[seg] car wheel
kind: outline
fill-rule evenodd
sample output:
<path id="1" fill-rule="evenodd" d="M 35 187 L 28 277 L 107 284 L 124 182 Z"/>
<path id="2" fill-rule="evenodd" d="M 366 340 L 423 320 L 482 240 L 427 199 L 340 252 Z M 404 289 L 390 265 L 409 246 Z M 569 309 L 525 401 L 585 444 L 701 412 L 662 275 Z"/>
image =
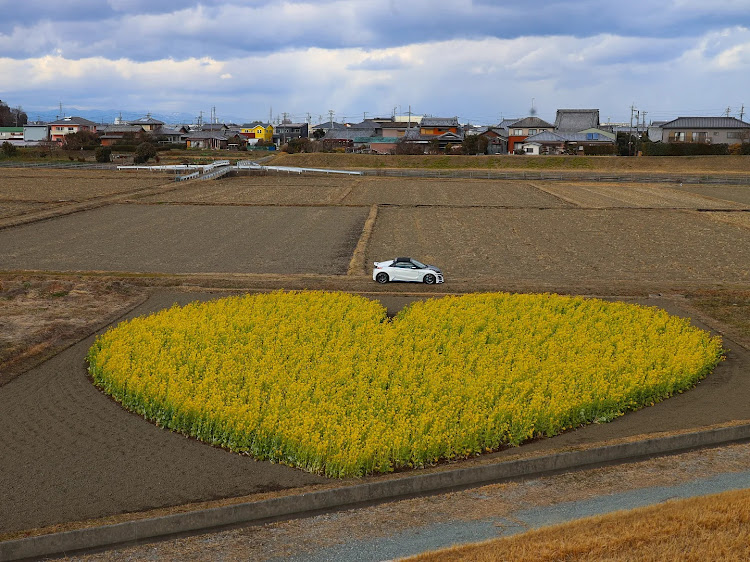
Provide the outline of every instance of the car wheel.
<path id="1" fill-rule="evenodd" d="M 423 281 L 424 283 L 429 285 L 433 284 L 437 281 L 436 280 L 435 276 L 431 274 L 428 274 L 424 276 Z"/>
<path id="2" fill-rule="evenodd" d="M 389 281 L 389 277 L 387 273 L 381 272 L 376 275 L 376 281 L 379 283 L 384 284 L 388 282 Z"/>

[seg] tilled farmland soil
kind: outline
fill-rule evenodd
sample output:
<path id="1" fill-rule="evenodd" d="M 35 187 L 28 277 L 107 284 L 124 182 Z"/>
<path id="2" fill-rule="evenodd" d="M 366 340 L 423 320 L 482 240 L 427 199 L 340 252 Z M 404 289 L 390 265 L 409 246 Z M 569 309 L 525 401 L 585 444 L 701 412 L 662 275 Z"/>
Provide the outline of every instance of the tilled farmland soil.
<path id="1" fill-rule="evenodd" d="M 94 388 L 86 374 L 85 356 L 93 337 L 79 343 L 0 388 L 0 450 L 4 451 L 0 459 L 0 533 L 148 509 L 289 489 L 329 482 L 326 478 L 220 450 L 157 427 L 128 412 Z M 532 452 L 598 442 L 659 431 L 683 430 L 750 417 L 750 356 L 739 346 L 728 340 L 725 345 L 731 349 L 726 360 L 697 388 L 649 408 L 625 415 L 608 424 L 591 425 L 559 436 L 482 457 L 480 461 L 523 452 Z M 160 292 L 128 314 L 128 318 L 193 300 L 217 298 L 211 294 Z M 682 314 L 678 306 L 666 299 L 646 299 L 641 303 L 662 306 L 671 313 Z M 384 305 L 403 305 L 408 299 L 383 297 Z"/>
<path id="2" fill-rule="evenodd" d="M 28 270 L 107 271 L 182 273 L 222 272 L 227 273 L 314 273 L 345 274 L 368 211 L 362 207 L 263 207 L 156 205 L 111 205 L 106 207 L 0 231 L 0 261 L 6 269 Z"/>

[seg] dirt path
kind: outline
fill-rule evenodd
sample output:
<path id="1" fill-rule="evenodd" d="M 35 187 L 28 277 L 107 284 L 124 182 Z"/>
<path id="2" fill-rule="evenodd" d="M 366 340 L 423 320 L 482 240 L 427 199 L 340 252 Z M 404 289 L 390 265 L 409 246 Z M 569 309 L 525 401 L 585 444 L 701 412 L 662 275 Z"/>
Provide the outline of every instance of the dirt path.
<path id="1" fill-rule="evenodd" d="M 289 468 L 235 455 L 160 429 L 128 412 L 95 389 L 87 379 L 84 358 L 94 338 L 88 338 L 0 388 L 0 427 L 6 428 L 0 435 L 0 490 L 0 533 L 154 508 L 240 496 L 323 483 L 326 479 Z M 748 352 L 728 341 L 730 353 L 716 371 L 696 388 L 653 407 L 623 416 L 611 423 L 589 426 L 552 438 L 524 444 L 520 451 L 541 451 L 658 431 L 681 430 L 750 417 L 750 358 Z M 160 291 L 127 316 L 135 316 L 193 300 L 216 298 L 216 294 Z M 679 315 L 679 305 L 666 299 L 644 299 L 643 303 L 661 306 Z M 407 303 L 410 298 L 380 296 L 391 312 Z M 520 452 L 515 449 L 485 456 L 477 462 Z"/>

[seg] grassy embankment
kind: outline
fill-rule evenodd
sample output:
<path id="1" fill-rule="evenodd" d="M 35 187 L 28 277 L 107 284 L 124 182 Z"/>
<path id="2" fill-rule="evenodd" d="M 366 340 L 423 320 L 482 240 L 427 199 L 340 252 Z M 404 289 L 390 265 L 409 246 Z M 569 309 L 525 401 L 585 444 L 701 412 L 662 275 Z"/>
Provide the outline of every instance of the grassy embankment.
<path id="1" fill-rule="evenodd" d="M 435 155 L 413 156 L 325 153 L 293 154 L 277 153 L 269 164 L 276 165 L 333 168 L 371 168 L 378 169 L 401 168 L 437 170 L 446 169 L 515 170 L 560 170 L 617 173 L 641 172 L 645 173 L 738 174 L 750 174 L 750 156 L 645 157 L 633 158 L 605 156 L 555 156 L 531 157 L 508 155 L 486 156 L 451 156 Z"/>
<path id="2" fill-rule="evenodd" d="M 740 490 L 709 496 L 692 498 L 594 517 L 530 531 L 514 536 L 432 552 L 409 558 L 409 562 L 438 562 L 460 560 L 467 562 L 486 562 L 499 560 L 530 561 L 534 562 L 564 560 L 588 561 L 699 560 L 750 560 L 750 490 Z"/>

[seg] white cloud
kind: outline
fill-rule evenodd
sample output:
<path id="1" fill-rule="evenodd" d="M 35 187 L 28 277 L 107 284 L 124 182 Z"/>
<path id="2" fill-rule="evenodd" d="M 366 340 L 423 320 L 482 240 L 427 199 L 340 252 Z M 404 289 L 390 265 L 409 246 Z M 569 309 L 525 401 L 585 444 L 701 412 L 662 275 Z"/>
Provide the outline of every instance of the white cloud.
<path id="1" fill-rule="evenodd" d="M 46 56 L 22 60 L 0 57 L 0 77 L 14 77 L 4 81 L 4 96 L 24 105 L 55 105 L 62 96 L 66 104 L 82 106 L 96 102 L 102 109 L 163 108 L 192 112 L 216 104 L 225 113 L 251 119 L 267 115 L 269 105 L 302 118 L 308 112 L 318 115 L 334 108 L 338 115 L 390 114 L 394 107 L 412 105 L 414 112 L 461 116 L 490 123 L 499 121 L 499 115 L 524 115 L 534 97 L 542 118 L 553 119 L 557 107 L 600 107 L 603 118 L 622 119 L 632 101 L 645 108 L 655 103 L 664 108 L 693 108 L 727 104 L 726 94 L 750 91 L 750 31 L 738 26 L 706 34 L 683 46 L 685 40 L 632 38 L 603 34 L 588 38 L 565 36 L 533 36 L 508 39 L 489 38 L 442 41 L 381 49 L 338 49 L 308 48 L 234 57 L 223 60 L 196 55 L 181 61 L 169 58 L 140 62 L 125 58 Z"/>

